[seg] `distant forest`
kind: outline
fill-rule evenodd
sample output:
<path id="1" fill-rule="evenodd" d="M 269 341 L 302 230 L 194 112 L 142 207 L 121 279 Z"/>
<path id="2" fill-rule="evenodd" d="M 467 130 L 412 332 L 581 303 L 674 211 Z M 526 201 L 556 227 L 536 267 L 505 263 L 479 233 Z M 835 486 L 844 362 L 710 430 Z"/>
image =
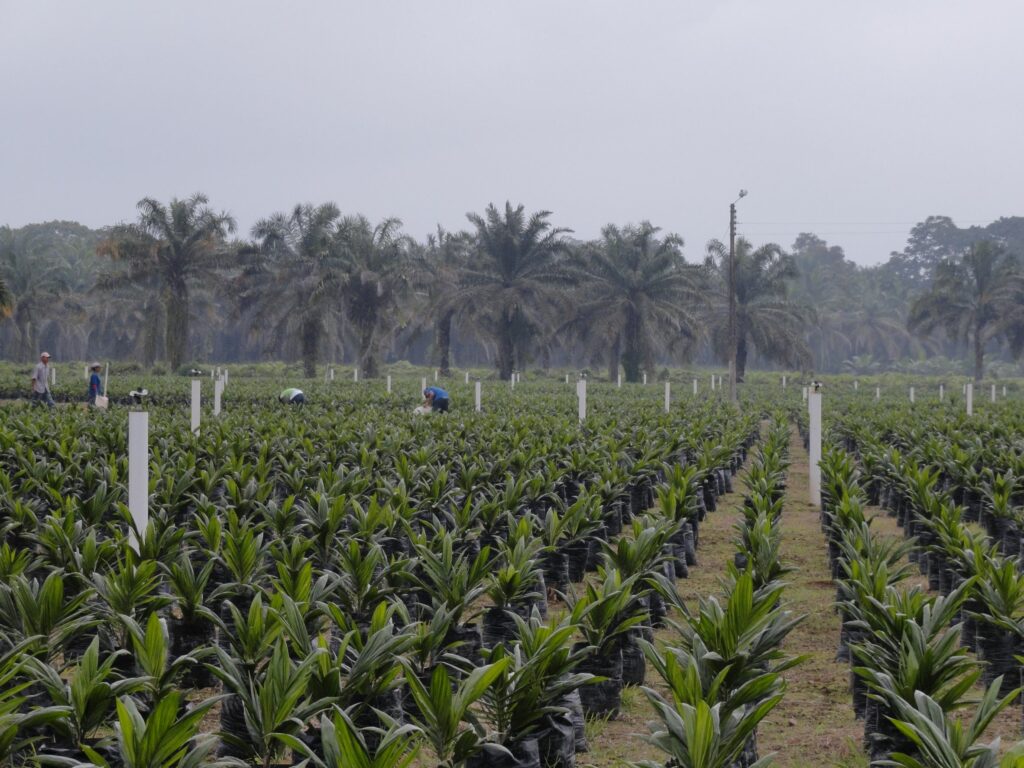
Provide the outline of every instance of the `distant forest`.
<path id="1" fill-rule="evenodd" d="M 575 239 L 554 215 L 505 204 L 468 215 L 465 231 L 438 231 L 420 241 L 404 233 L 397 218 L 373 223 L 360 215 L 343 215 L 334 204 L 302 205 L 259 221 L 248 233 L 238 233 L 231 217 L 198 195 L 182 200 L 141 200 L 136 222 L 94 230 L 73 222 L 55 221 L 0 230 L 0 358 L 28 362 L 46 348 L 58 360 L 117 359 L 174 372 L 202 362 L 302 361 L 310 377 L 325 363 L 357 364 L 365 376 L 377 375 L 382 365 L 400 360 L 436 366 L 493 366 L 503 378 L 528 367 L 572 366 L 632 380 L 671 364 L 722 365 L 727 360 L 728 244 L 715 241 L 684 253 L 683 239 L 649 224 L 608 225 L 594 242 Z M 984 227 L 959 228 L 950 217 L 932 216 L 912 227 L 905 247 L 878 266 L 860 267 L 846 258 L 842 247 L 805 232 L 787 246 L 736 239 L 737 369 L 782 367 L 810 371 L 1019 374 L 1018 357 L 1024 344 L 1024 217 L 1002 218 Z"/>

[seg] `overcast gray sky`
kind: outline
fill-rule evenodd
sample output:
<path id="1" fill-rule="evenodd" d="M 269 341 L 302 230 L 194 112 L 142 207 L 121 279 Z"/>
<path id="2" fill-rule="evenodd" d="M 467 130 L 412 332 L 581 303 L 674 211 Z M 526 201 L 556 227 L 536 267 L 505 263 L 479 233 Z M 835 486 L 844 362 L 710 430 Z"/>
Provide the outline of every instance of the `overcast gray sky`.
<path id="1" fill-rule="evenodd" d="M 930 214 L 950 214 L 961 226 L 1024 212 L 1024 80 L 1024 3 L 1019 0 L 765 0 L 509 2 L 367 2 L 216 0 L 57 2 L 53 0 L 0 0 L 0 222 L 15 226 L 58 217 L 96 226 L 134 219 L 137 199 L 207 193 L 215 207 L 234 213 L 245 235 L 256 219 L 300 202 L 336 201 L 343 211 L 402 218 L 407 232 L 421 239 L 439 223 L 452 230 L 466 226 L 465 213 L 507 200 L 554 212 L 553 222 L 594 238 L 603 224 L 647 220 L 685 237 L 687 258 L 698 260 L 709 237 L 727 237 L 728 205 L 741 187 L 751 192 L 739 205 L 741 231 L 755 240 L 790 244 L 798 231 L 815 231 L 862 263 L 877 263 L 902 246 L 911 225 Z"/>

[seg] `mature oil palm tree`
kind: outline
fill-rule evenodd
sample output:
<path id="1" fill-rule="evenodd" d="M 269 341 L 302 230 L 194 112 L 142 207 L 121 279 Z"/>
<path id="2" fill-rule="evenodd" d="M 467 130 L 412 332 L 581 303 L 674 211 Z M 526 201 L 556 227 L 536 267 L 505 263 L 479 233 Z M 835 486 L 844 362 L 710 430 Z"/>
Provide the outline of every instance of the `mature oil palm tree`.
<path id="1" fill-rule="evenodd" d="M 473 241 L 471 235 L 465 231 L 453 233 L 438 225 L 436 233 L 428 234 L 425 248 L 417 248 L 418 255 L 415 272 L 418 292 L 424 294 L 427 311 L 420 327 L 426 329 L 428 323 L 433 325 L 438 368 L 440 375 L 446 377 L 450 375 L 452 334 L 453 326 L 465 306 L 458 295 Z"/>
<path id="2" fill-rule="evenodd" d="M 341 212 L 333 202 L 319 205 L 297 205 L 290 214 L 279 213 L 258 221 L 252 228 L 251 233 L 258 247 L 244 255 L 246 266 L 239 277 L 241 311 L 252 318 L 251 332 L 263 342 L 277 348 L 297 340 L 306 377 L 314 377 L 322 342 L 340 321 L 338 298 L 341 276 L 336 235 Z"/>
<path id="3" fill-rule="evenodd" d="M 985 350 L 988 344 L 999 337 L 1020 338 L 1024 325 L 1024 276 L 1015 257 L 998 244 L 991 241 L 975 242 L 961 258 L 947 259 L 936 265 L 930 289 L 914 301 L 908 320 L 908 328 L 915 333 L 929 334 L 941 327 L 953 341 L 966 343 L 972 348 L 974 360 L 974 380 L 983 378 Z M 1018 345 L 1013 344 L 1015 353 L 1019 351 Z"/>
<path id="4" fill-rule="evenodd" d="M 356 335 L 360 368 L 363 376 L 370 378 L 379 376 L 381 343 L 412 313 L 404 302 L 411 290 L 413 269 L 409 253 L 409 239 L 400 232 L 401 220 L 388 217 L 375 226 L 362 215 L 344 217 L 337 226 L 336 245 L 339 258 L 338 289 L 346 317 Z"/>
<path id="5" fill-rule="evenodd" d="M 482 216 L 471 212 L 467 217 L 476 229 L 476 245 L 472 259 L 465 269 L 458 299 L 478 322 L 481 330 L 497 348 L 496 365 L 501 379 L 508 379 L 516 365 L 516 346 L 518 341 L 522 357 L 524 344 L 547 323 L 553 311 L 564 299 L 564 288 L 570 280 L 570 269 L 560 258 L 567 248 L 563 235 L 570 230 L 552 227 L 548 220 L 551 212 L 541 211 L 527 216 L 522 205 L 514 208 L 507 201 L 503 213 L 491 203 Z"/>
<path id="6" fill-rule="evenodd" d="M 5 227 L 0 234 L 0 279 L 4 284 L 2 293 L 6 295 L 6 301 L 0 301 L 0 319 L 10 318 L 11 346 L 19 360 L 33 360 L 37 354 L 40 335 L 59 318 L 65 299 L 71 291 L 75 276 L 72 263 L 44 229 L 26 227 L 16 232 Z"/>
<path id="7" fill-rule="evenodd" d="M 767 244 L 756 249 L 744 238 L 737 238 L 735 251 L 736 321 L 736 374 L 738 382 L 743 380 L 750 346 L 765 358 L 791 366 L 805 368 L 811 363 L 811 354 L 804 337 L 805 326 L 815 313 L 807 306 L 787 298 L 787 283 L 797 275 L 794 261 L 776 244 Z M 727 356 L 729 250 L 719 240 L 708 242 L 705 265 L 709 276 L 708 288 L 711 304 L 712 343 L 722 356 Z"/>
<path id="8" fill-rule="evenodd" d="M 225 237 L 235 229 L 235 221 L 229 214 L 212 211 L 205 195 L 198 193 L 184 200 L 173 199 L 167 207 L 153 198 L 145 198 L 138 203 L 140 213 L 138 223 L 116 226 L 110 236 L 99 248 L 99 252 L 125 264 L 124 271 L 107 276 L 104 284 L 110 287 L 127 283 L 144 285 L 157 277 L 166 320 L 165 331 L 165 346 L 170 366 L 174 370 L 184 362 L 188 354 L 191 303 L 190 292 L 200 279 L 206 284 L 218 274 L 231 250 Z"/>
<path id="9" fill-rule="evenodd" d="M 621 361 L 627 382 L 640 381 L 642 367 L 652 369 L 656 352 L 668 348 L 688 345 L 697 337 L 697 322 L 693 310 L 700 302 L 695 270 L 687 266 L 682 256 L 683 239 L 676 234 L 658 238 L 659 229 L 646 222 L 624 227 L 609 225 L 603 229 L 601 242 L 580 251 L 576 263 L 580 278 L 578 292 L 582 300 L 571 325 L 585 342 L 608 351 L 609 380 L 616 380 Z"/>

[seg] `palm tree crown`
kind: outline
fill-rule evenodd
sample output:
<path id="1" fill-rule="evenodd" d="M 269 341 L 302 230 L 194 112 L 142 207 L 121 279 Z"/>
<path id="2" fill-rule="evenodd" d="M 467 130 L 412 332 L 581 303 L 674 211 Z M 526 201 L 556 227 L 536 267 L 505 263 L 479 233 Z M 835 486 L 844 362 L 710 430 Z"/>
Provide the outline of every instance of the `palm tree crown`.
<path id="1" fill-rule="evenodd" d="M 659 229 L 647 222 L 621 228 L 609 224 L 603 229 L 601 242 L 587 250 L 577 262 L 582 281 L 578 290 L 585 299 L 580 305 L 573 325 L 585 341 L 608 350 L 609 378 L 616 379 L 621 360 L 627 381 L 640 381 L 641 367 L 649 369 L 653 366 L 655 351 L 666 346 L 687 345 L 696 338 L 697 321 L 691 309 L 699 302 L 694 269 L 686 265 L 681 252 L 683 241 L 677 234 L 658 239 Z"/>
<path id="2" fill-rule="evenodd" d="M 735 251 L 737 324 L 736 329 L 736 374 L 738 382 L 743 380 L 750 344 L 764 357 L 796 367 L 808 367 L 811 357 L 803 333 L 805 324 L 814 315 L 808 306 L 789 300 L 787 296 L 788 282 L 798 275 L 794 261 L 775 244 L 767 244 L 756 249 L 744 238 L 737 238 Z M 728 283 L 729 253 L 727 247 L 713 239 L 707 246 L 708 257 L 705 263 L 712 279 L 709 287 L 712 303 L 713 344 L 724 356 L 729 346 L 725 336 L 728 323 Z"/>
<path id="3" fill-rule="evenodd" d="M 991 241 L 983 241 L 973 244 L 962 258 L 945 259 L 935 267 L 933 280 L 930 289 L 913 303 L 907 325 L 912 331 L 927 334 L 941 327 L 955 341 L 972 344 L 974 355 L 974 379 L 979 380 L 983 377 L 985 349 L 989 342 L 1004 334 L 1014 342 L 1020 338 L 1024 327 L 1024 282 L 1016 258 L 999 245 Z M 1014 351 L 1019 353 L 1019 345 L 1014 343 Z"/>
<path id="4" fill-rule="evenodd" d="M 199 192 L 184 200 L 175 199 L 167 206 L 152 198 L 144 198 L 138 204 L 140 215 L 137 223 L 115 227 L 110 238 L 99 247 L 100 253 L 127 264 L 127 271 L 107 278 L 106 285 L 113 287 L 119 283 L 147 284 L 157 277 L 166 316 L 166 352 L 172 369 L 179 367 L 185 360 L 188 350 L 191 303 L 190 288 L 198 279 L 208 283 L 223 267 L 227 255 L 226 236 L 235 231 L 235 221 L 230 215 L 213 211 L 208 205 L 208 198 Z"/>
<path id="5" fill-rule="evenodd" d="M 517 344 L 520 359 L 524 355 L 523 344 L 543 327 L 563 298 L 562 288 L 568 283 L 569 269 L 559 258 L 567 249 L 563 237 L 569 230 L 553 227 L 548 221 L 551 212 L 541 210 L 527 217 L 523 205 L 514 208 L 507 201 L 503 214 L 491 203 L 482 216 L 472 213 L 466 215 L 476 229 L 477 247 L 473 258 L 467 266 L 459 298 L 497 348 L 496 364 L 501 378 L 508 380 L 516 363 Z"/>

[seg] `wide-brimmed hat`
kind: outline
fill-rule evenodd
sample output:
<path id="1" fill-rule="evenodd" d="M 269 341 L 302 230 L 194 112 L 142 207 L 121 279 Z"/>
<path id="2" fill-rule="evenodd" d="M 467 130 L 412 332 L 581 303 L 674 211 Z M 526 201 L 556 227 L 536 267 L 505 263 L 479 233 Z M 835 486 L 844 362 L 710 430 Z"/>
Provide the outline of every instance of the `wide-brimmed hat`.
<path id="1" fill-rule="evenodd" d="M 97 369 L 102 367 L 100 362 L 94 362 L 90 365 L 90 369 Z"/>
<path id="2" fill-rule="evenodd" d="M 51 356 L 49 353 L 44 351 L 40 355 L 41 358 L 50 358 Z"/>

